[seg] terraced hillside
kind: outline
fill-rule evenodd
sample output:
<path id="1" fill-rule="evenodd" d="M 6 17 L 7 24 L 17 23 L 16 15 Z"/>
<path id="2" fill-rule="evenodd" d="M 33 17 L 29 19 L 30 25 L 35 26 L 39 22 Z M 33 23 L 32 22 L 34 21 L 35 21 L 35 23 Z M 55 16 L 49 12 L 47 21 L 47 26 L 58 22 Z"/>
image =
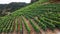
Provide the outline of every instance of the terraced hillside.
<path id="1" fill-rule="evenodd" d="M 59 31 L 60 33 L 60 3 L 51 3 L 47 1 L 49 0 L 40 0 L 28 6 L 21 9 L 17 10 L 10 15 L 5 16 L 0 18 L 0 33 L 3 34 L 7 34 L 5 33 L 9 34 L 60 34 Z M 57 33 L 57 32 L 58 32 L 59 33 Z"/>

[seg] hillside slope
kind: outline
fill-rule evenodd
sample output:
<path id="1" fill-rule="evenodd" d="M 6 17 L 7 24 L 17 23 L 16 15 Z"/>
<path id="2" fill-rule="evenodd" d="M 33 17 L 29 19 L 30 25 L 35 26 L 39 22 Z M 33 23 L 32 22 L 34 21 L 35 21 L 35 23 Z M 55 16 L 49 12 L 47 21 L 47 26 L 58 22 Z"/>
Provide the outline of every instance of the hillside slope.
<path id="1" fill-rule="evenodd" d="M 16 10 L 26 6 L 29 5 L 27 3 L 19 2 L 13 2 L 9 4 L 0 4 L 0 16 L 4 16 L 9 14 L 10 13 L 11 13 Z"/>
<path id="2" fill-rule="evenodd" d="M 40 0 L 28 6 L 21 9 L 17 10 L 11 14 L 10 15 L 4 16 L 4 17 L 0 18 L 0 22 L 1 24 L 0 24 L 1 26 L 0 27 L 2 27 L 0 28 L 0 32 L 12 32 L 12 31 L 20 31 L 20 34 L 23 31 L 27 33 L 28 32 L 28 33 L 31 33 L 31 31 L 35 31 L 34 33 L 38 33 L 39 34 L 41 29 L 43 29 L 44 31 L 47 31 L 47 29 L 54 30 L 55 28 L 60 29 L 60 4 L 59 3 L 50 3 L 48 0 Z M 7 24 L 7 25 L 6 24 Z M 6 25 L 6 26 L 5 25 Z M 5 27 L 4 26 L 5 26 Z M 6 29 L 7 28 L 7 29 Z"/>

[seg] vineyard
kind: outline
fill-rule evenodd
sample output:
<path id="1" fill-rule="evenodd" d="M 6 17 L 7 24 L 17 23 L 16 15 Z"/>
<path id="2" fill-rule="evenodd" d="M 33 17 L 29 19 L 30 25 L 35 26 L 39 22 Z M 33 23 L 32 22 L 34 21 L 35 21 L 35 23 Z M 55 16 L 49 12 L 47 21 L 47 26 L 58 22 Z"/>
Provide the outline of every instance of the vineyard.
<path id="1" fill-rule="evenodd" d="M 53 33 L 50 33 L 50 34 L 56 34 L 56 32 L 57 30 L 60 32 L 60 4 L 59 3 L 51 3 L 48 0 L 40 0 L 26 7 L 22 8 L 18 10 L 17 10 L 11 14 L 10 15 L 7 15 L 3 17 L 0 17 L 0 32 L 1 34 L 7 33 L 7 34 L 44 34 L 45 33 L 45 34 L 48 34 L 48 30 L 51 32 L 51 31 L 53 31 Z M 56 31 L 55 29 L 57 29 Z M 55 32 L 55 33 L 54 33 Z"/>

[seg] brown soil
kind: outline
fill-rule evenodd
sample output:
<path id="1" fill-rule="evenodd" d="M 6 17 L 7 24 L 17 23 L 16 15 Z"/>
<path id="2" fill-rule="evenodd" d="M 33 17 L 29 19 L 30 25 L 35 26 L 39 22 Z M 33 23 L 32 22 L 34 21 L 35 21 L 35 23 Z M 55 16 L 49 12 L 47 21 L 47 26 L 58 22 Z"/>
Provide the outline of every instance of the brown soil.
<path id="1" fill-rule="evenodd" d="M 20 26 L 19 24 L 18 27 L 18 34 L 20 34 L 20 30 L 19 32 L 20 28 L 19 30 Z"/>
<path id="2" fill-rule="evenodd" d="M 30 34 L 37 34 L 34 30 L 34 29 L 30 23 L 26 18 L 24 18 L 26 22 L 27 23 L 31 30 Z"/>
<path id="3" fill-rule="evenodd" d="M 46 29 L 48 30 L 44 32 L 42 29 L 40 29 L 41 33 L 42 34 L 57 34 L 55 32 L 50 30 L 51 29 Z M 39 17 L 34 17 L 38 20 L 39 22 L 38 18 Z"/>
<path id="4" fill-rule="evenodd" d="M 22 28 L 23 26 L 23 34 L 27 34 L 27 31 L 25 27 L 24 22 Z"/>
<path id="5" fill-rule="evenodd" d="M 45 32 L 40 28 L 37 23 L 32 19 L 33 22 L 35 22 L 34 24 L 39 27 L 38 28 L 40 30 L 39 34 L 45 34 Z"/>
<path id="6" fill-rule="evenodd" d="M 57 34 L 55 32 L 49 29 L 47 29 L 46 34 Z"/>
<path id="7" fill-rule="evenodd" d="M 18 22 L 18 31 L 20 31 L 20 22 Z"/>
<path id="8" fill-rule="evenodd" d="M 54 3 L 60 3 L 60 0 L 49 0 L 49 2 Z"/>
<path id="9" fill-rule="evenodd" d="M 6 34 L 13 34 L 10 32 L 8 33 Z"/>
<path id="10" fill-rule="evenodd" d="M 18 34 L 20 34 L 20 19 L 18 19 Z"/>
<path id="11" fill-rule="evenodd" d="M 49 0 L 49 1 L 60 2 L 60 0 Z"/>
<path id="12" fill-rule="evenodd" d="M 16 34 L 18 33 L 16 31 L 15 28 L 16 25 L 14 20 L 14 32 L 11 33 Z"/>
<path id="13" fill-rule="evenodd" d="M 56 34 L 60 34 L 60 30 L 58 29 L 56 29 L 54 30 Z"/>
<path id="14" fill-rule="evenodd" d="M 1 34 L 5 34 L 3 31 Z"/>
<path id="15" fill-rule="evenodd" d="M 40 31 L 40 33 L 38 34 L 45 34 L 45 31 L 44 31 L 38 26 Z M 38 19 L 36 20 L 41 21 L 37 18 L 39 17 L 35 17 L 35 19 Z M 38 25 L 37 23 L 35 22 L 36 25 Z M 33 18 L 33 20 L 34 20 L 34 19 Z"/>

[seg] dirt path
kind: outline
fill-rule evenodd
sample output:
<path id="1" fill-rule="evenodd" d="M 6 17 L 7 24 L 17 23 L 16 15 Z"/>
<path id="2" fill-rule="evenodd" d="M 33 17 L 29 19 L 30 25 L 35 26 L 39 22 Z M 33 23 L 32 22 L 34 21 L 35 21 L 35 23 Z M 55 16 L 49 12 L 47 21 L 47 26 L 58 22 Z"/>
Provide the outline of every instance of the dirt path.
<path id="1" fill-rule="evenodd" d="M 32 19 L 32 20 L 36 26 L 37 26 L 40 31 L 39 34 L 45 34 L 45 32 L 40 28 L 36 22 Z"/>
<path id="2" fill-rule="evenodd" d="M 34 30 L 34 29 L 30 23 L 26 18 L 24 18 L 26 22 L 27 23 L 31 30 L 30 34 L 37 34 Z"/>
<path id="3" fill-rule="evenodd" d="M 18 23 L 18 27 L 16 28 L 18 28 L 17 33 L 15 28 L 16 24 L 14 21 L 14 30 L 13 34 L 20 34 L 20 22 L 19 18 L 17 18 L 18 22 L 16 23 Z"/>
<path id="4" fill-rule="evenodd" d="M 25 27 L 24 23 L 22 23 L 23 27 L 22 25 L 23 29 L 23 34 L 27 34 L 27 31 Z"/>
<path id="5" fill-rule="evenodd" d="M 40 28 L 40 25 L 39 27 L 37 23 L 39 22 L 35 22 L 33 18 L 32 20 L 36 23 L 34 24 L 37 25 L 40 31 L 40 33 L 38 34 L 45 34 L 45 31 L 42 31 L 44 30 Z M 39 17 L 34 17 L 39 21 L 41 21 L 37 18 Z"/>
<path id="6" fill-rule="evenodd" d="M 18 34 L 20 34 L 20 25 L 18 23 Z"/>
<path id="7" fill-rule="evenodd" d="M 5 34 L 14 34 L 11 32 L 7 33 Z"/>
<path id="8" fill-rule="evenodd" d="M 18 19 L 18 34 L 20 34 L 20 19 Z"/>
<path id="9" fill-rule="evenodd" d="M 16 30 L 15 29 L 16 24 L 14 20 L 14 32 L 11 33 L 13 34 L 17 34 Z"/>
<path id="10" fill-rule="evenodd" d="M 46 34 L 57 34 L 55 32 L 49 29 L 47 29 Z"/>
<path id="11" fill-rule="evenodd" d="M 49 29 L 46 30 L 48 31 L 44 31 L 41 29 L 40 28 L 41 34 L 57 34 L 55 32 Z M 38 17 L 34 17 L 38 20 L 39 21 Z"/>
<path id="12" fill-rule="evenodd" d="M 1 34 L 5 34 L 3 31 Z"/>
<path id="13" fill-rule="evenodd" d="M 60 34 L 60 30 L 58 29 L 56 29 L 54 30 L 56 34 Z"/>
<path id="14" fill-rule="evenodd" d="M 42 33 L 43 34 L 60 34 L 60 30 L 56 29 L 54 30 L 56 31 L 53 31 L 49 29 L 46 29 L 48 30 L 44 32 L 41 28 L 40 30 Z M 37 17 L 34 18 L 39 19 Z"/>

